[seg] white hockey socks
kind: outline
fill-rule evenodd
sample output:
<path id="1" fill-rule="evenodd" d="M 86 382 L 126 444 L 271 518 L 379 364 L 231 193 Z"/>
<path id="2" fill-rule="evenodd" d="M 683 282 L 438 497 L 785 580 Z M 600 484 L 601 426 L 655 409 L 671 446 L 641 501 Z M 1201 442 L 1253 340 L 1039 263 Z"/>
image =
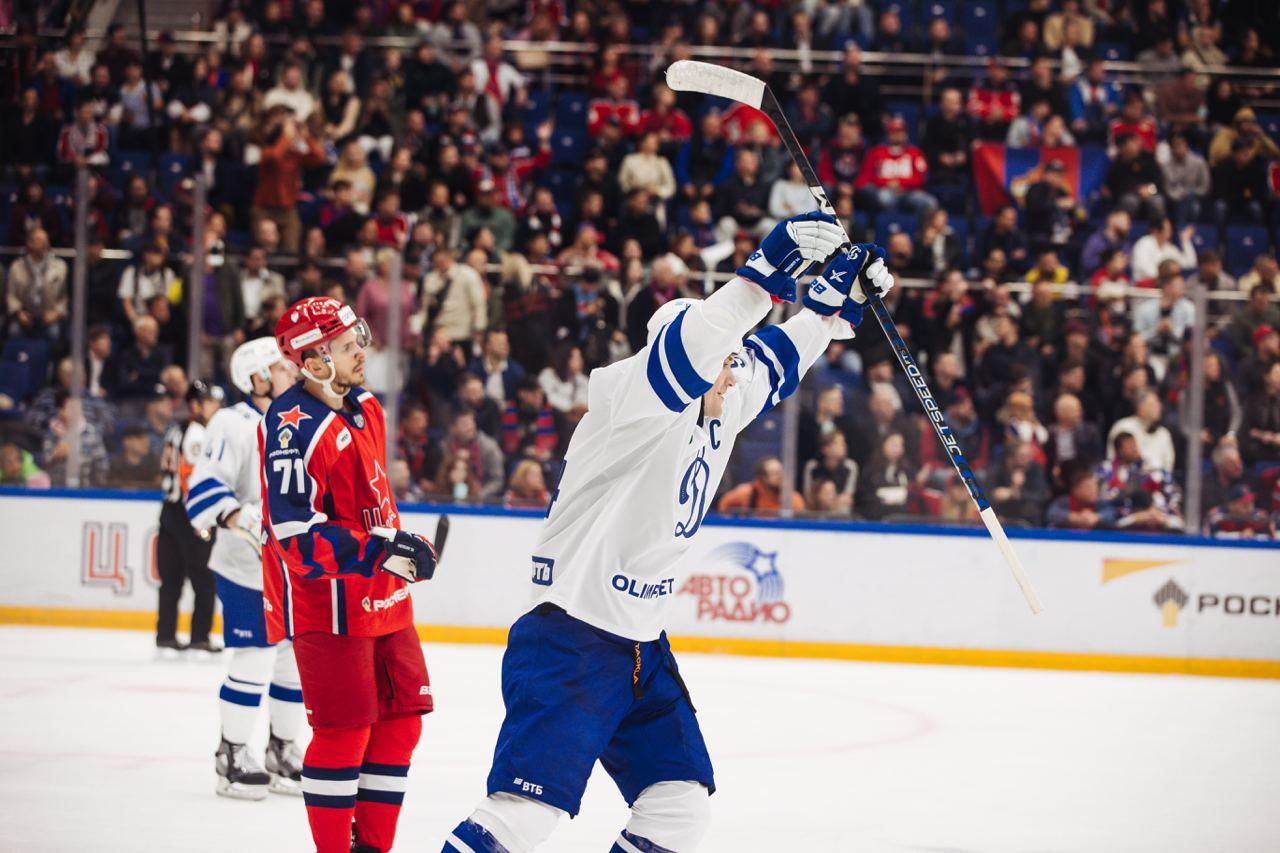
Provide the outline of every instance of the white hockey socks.
<path id="1" fill-rule="evenodd" d="M 710 823 L 710 805 L 708 790 L 699 783 L 684 781 L 667 781 L 654 784 L 646 788 L 632 805 L 632 817 L 609 853 L 690 853 L 696 849 Z"/>
<path id="2" fill-rule="evenodd" d="M 269 699 L 270 729 L 273 735 L 286 741 L 293 741 L 300 737 L 305 720 L 302 692 L 292 644 L 286 640 L 275 647 L 275 660 L 268 693 Z"/>
<path id="3" fill-rule="evenodd" d="M 246 744 L 252 735 L 262 695 L 266 690 L 274 652 L 272 648 L 243 647 L 228 650 L 227 672 L 219 694 L 219 704 L 223 738 L 234 744 Z"/>

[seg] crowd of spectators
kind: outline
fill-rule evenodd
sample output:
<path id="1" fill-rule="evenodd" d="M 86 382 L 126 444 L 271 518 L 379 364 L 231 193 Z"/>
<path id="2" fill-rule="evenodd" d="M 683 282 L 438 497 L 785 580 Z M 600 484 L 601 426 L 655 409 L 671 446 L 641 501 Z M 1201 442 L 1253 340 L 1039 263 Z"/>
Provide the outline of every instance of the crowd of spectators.
<path id="1" fill-rule="evenodd" d="M 134 33 L 117 23 L 96 46 L 76 27 L 52 41 L 23 30 L 1 51 L 0 222 L 17 254 L 4 270 L 6 359 L 0 367 L 0 483 L 63 484 L 79 405 L 81 484 L 152 484 L 161 435 L 182 411 L 189 351 L 202 377 L 222 382 L 231 349 L 271 330 L 290 300 L 322 293 L 350 302 L 374 330 L 367 384 L 403 404 L 393 478 L 402 499 L 499 500 L 522 507 L 543 505 L 574 426 L 585 411 L 588 372 L 639 350 L 651 312 L 677 295 L 705 295 L 737 267 L 776 221 L 813 207 L 802 177 L 761 112 L 666 89 L 661 70 L 705 45 L 740 47 L 738 66 L 770 82 L 854 240 L 876 239 L 899 278 L 930 280 L 932 287 L 897 287 L 888 302 L 1000 515 L 1016 524 L 1180 532 L 1186 478 L 1203 478 L 1207 529 L 1224 535 L 1273 535 L 1280 502 L 1280 273 L 1272 251 L 1280 154 L 1255 103 L 1275 96 L 1275 22 L 1238 0 L 889 2 L 566 3 L 561 0 L 373 4 L 272 0 L 223 4 L 211 26 L 214 40 L 185 44 L 162 32 L 144 58 Z M 974 520 L 973 511 L 883 339 L 869 326 L 850 343 L 833 343 L 805 382 L 793 510 L 850 518 Z M 981 216 L 972 153 L 981 142 L 1033 148 L 1100 146 L 1109 162 L 1098 192 L 1083 198 L 1061 159 L 1049 158 L 992 216 Z M 79 166 L 89 171 L 87 271 L 89 318 L 85 400 L 68 397 L 69 262 L 52 249 L 71 244 L 71 183 Z M 747 433 L 718 505 L 723 511 L 778 512 L 786 473 L 776 457 L 776 423 Z M 1211 302 L 1203 430 L 1190 436 L 1189 331 L 1199 319 L 1188 293 L 1194 284 L 1248 296 Z M 864 52 L 925 54 L 927 61 L 865 69 Z M 192 246 L 197 176 L 206 190 L 204 245 Z M 201 294 L 197 346 L 187 340 L 192 292 Z M 988 56 L 976 78 L 945 57 Z M 1144 70 L 1117 77 L 1106 58 L 1136 59 Z M 1188 442 L 1201 443 L 1205 471 L 1186 471 Z M 555 40 L 592 47 L 567 56 L 538 48 Z M 1058 284 L 1087 284 L 1084 295 L 1065 297 Z M 191 281 L 195 253 L 203 256 L 201 287 Z M 828 69 L 813 59 L 819 50 L 839 57 Z"/>

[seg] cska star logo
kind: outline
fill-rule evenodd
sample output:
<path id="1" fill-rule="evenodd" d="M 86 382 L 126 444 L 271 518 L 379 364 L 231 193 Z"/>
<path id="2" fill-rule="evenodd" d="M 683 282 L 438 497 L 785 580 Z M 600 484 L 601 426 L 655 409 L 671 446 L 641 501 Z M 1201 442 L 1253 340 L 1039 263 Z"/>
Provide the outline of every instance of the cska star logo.
<path id="1" fill-rule="evenodd" d="M 300 406 L 296 404 L 292 409 L 278 414 L 279 421 L 278 428 L 288 426 L 298 428 L 301 422 L 306 419 L 310 419 L 311 416 L 301 411 Z"/>

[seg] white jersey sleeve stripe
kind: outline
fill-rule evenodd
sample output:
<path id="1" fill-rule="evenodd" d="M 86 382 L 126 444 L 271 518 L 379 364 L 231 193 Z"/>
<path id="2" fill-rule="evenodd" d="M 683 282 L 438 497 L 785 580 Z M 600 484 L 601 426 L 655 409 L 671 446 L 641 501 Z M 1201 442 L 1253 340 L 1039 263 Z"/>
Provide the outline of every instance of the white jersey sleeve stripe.
<path id="1" fill-rule="evenodd" d="M 771 393 L 762 414 L 798 389 L 799 375 L 800 355 L 795 345 L 786 332 L 777 326 L 768 326 L 747 340 L 747 347 L 764 359 L 770 367 Z"/>
<path id="2" fill-rule="evenodd" d="M 667 408 L 674 412 L 681 411 L 708 391 L 712 384 L 697 372 L 690 359 L 683 338 L 683 324 L 688 308 L 660 330 L 651 347 L 647 366 L 649 380 L 659 398 Z"/>

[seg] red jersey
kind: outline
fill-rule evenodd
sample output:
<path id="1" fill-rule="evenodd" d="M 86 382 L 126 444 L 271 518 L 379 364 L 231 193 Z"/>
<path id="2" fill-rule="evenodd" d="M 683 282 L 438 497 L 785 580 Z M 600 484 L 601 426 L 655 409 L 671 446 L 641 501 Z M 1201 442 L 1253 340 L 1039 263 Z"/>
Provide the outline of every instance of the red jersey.
<path id="1" fill-rule="evenodd" d="M 992 88 L 986 81 L 971 88 L 968 97 L 967 110 L 970 115 L 982 122 L 1007 123 L 1020 114 L 1021 98 L 1020 93 L 1010 84 L 1006 84 L 1000 88 Z"/>
<path id="2" fill-rule="evenodd" d="M 1154 154 L 1157 146 L 1157 125 L 1150 117 L 1144 117 L 1135 122 L 1127 122 L 1121 118 L 1113 119 L 1109 124 L 1108 130 L 1110 143 L 1115 144 L 1121 135 L 1130 134 L 1137 136 L 1141 141 L 1143 149 Z"/>
<path id="3" fill-rule="evenodd" d="M 726 138 L 733 144 L 753 142 L 756 138 L 757 128 L 763 128 L 765 139 L 779 139 L 771 120 L 761 111 L 742 103 L 733 103 L 724 114 L 722 122 Z"/>
<path id="4" fill-rule="evenodd" d="M 869 185 L 876 188 L 894 188 L 902 190 L 914 190 L 923 187 L 927 173 L 927 163 L 921 150 L 913 145 L 904 145 L 895 153 L 891 146 L 882 144 L 874 146 L 868 151 L 855 185 L 859 189 Z"/>
<path id="5" fill-rule="evenodd" d="M 588 134 L 593 137 L 599 135 L 605 124 L 616 118 L 623 135 L 634 135 L 638 130 L 641 114 L 638 103 L 631 99 L 613 100 L 609 98 L 597 98 L 590 102 L 588 110 Z"/>
<path id="6" fill-rule="evenodd" d="M 656 132 L 662 134 L 675 141 L 684 141 L 691 137 L 693 128 L 690 121 L 683 111 L 673 107 L 670 111 L 662 113 L 652 109 L 645 111 L 641 116 L 638 127 L 638 133 Z"/>
<path id="7" fill-rule="evenodd" d="M 400 528 L 400 518 L 385 467 L 386 445 L 384 411 L 371 392 L 355 387 L 347 394 L 343 409 L 337 412 L 305 390 L 301 382 L 274 400 L 259 427 L 259 446 L 262 462 L 264 606 L 269 640 L 273 643 L 312 631 L 359 636 L 385 636 L 413 624 L 413 610 L 406 581 L 378 569 L 384 555 L 382 540 L 368 533 L 373 526 Z"/>

